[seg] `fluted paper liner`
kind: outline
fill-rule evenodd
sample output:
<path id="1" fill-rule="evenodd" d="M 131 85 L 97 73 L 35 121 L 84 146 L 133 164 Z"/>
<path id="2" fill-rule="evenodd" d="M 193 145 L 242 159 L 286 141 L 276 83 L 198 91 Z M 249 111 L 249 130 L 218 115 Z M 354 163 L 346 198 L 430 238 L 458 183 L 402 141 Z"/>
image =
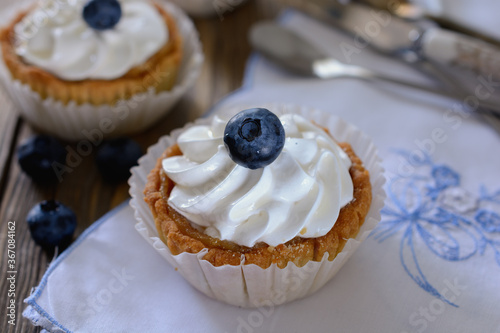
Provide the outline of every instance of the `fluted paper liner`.
<path id="1" fill-rule="evenodd" d="M 137 220 L 136 229 L 183 277 L 197 289 L 208 296 L 233 305 L 244 307 L 274 306 L 295 300 L 314 293 L 328 282 L 337 272 L 374 228 L 381 219 L 380 211 L 384 204 L 385 194 L 383 187 L 385 180 L 377 151 L 371 140 L 355 127 L 333 115 L 310 108 L 283 104 L 270 104 L 265 107 L 277 114 L 294 113 L 299 114 L 327 128 L 338 141 L 349 142 L 369 173 L 372 187 L 372 202 L 364 223 L 355 239 L 349 239 L 342 250 L 332 262 L 328 260 L 327 253 L 320 262 L 311 261 L 301 268 L 290 262 L 286 268 L 281 269 L 275 264 L 266 269 L 252 264 L 235 266 L 228 265 L 217 267 L 203 259 L 206 249 L 196 254 L 184 253 L 174 256 L 159 237 L 150 208 L 144 201 L 143 191 L 147 181 L 147 176 L 164 150 L 175 143 L 178 137 L 185 129 L 194 125 L 209 124 L 211 119 L 200 119 L 172 132 L 169 136 L 162 137 L 157 144 L 151 147 L 148 152 L 139 162 L 139 166 L 132 169 L 132 176 L 129 181 L 132 199 L 130 203 L 135 210 L 135 216 Z M 243 106 L 221 110 L 219 114 L 231 115 L 251 106 Z"/>
<path id="2" fill-rule="evenodd" d="M 185 93 L 192 87 L 199 76 L 203 60 L 203 56 L 198 34 L 192 22 L 181 9 L 171 3 L 157 2 L 162 4 L 168 12 L 176 21 L 177 26 L 183 38 L 183 57 L 176 84 L 170 91 L 156 92 L 154 87 L 145 92 L 134 95 L 130 99 L 119 101 L 115 106 L 107 105 L 94 106 L 90 104 L 78 105 L 72 101 L 66 105 L 52 98 L 43 99 L 27 85 L 13 79 L 2 58 L 0 62 L 0 77 L 4 86 L 16 107 L 22 115 L 33 127 L 67 140 L 91 139 L 93 133 L 97 131 L 105 137 L 115 137 L 139 132 L 144 130 L 166 115 Z"/>

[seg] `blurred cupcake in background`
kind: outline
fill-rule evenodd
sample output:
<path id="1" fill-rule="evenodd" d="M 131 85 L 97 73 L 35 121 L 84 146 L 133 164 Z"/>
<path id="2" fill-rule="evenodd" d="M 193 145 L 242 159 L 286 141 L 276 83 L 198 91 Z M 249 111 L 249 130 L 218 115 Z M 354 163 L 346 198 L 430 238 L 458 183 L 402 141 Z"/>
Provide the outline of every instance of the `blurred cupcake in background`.
<path id="1" fill-rule="evenodd" d="M 107 137 L 134 133 L 145 129 L 164 115 L 194 82 L 199 73 L 203 58 L 197 34 L 192 23 L 181 10 L 171 4 L 161 4 L 148 1 L 134 0 L 55 0 L 40 2 L 21 12 L 0 33 L 2 60 L 0 71 L 2 80 L 14 103 L 26 120 L 35 128 L 69 140 L 83 139 L 97 130 Z"/>

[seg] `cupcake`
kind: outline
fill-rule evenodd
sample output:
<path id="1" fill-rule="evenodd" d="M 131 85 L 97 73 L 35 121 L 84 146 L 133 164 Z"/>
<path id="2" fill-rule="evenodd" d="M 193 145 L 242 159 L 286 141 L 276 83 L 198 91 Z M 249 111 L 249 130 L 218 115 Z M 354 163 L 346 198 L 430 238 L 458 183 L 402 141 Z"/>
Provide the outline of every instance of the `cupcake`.
<path id="1" fill-rule="evenodd" d="M 167 260 L 192 284 L 207 295 L 231 304 L 248 307 L 284 303 L 316 291 L 330 279 L 358 244 L 377 223 L 383 195 L 381 169 L 373 160 L 374 148 L 363 141 L 362 153 L 374 164 L 372 174 L 349 143 L 336 141 L 330 133 L 331 126 L 321 127 L 311 120 L 310 114 L 297 114 L 297 109 L 277 106 L 279 117 L 265 109 L 246 110 L 231 118 L 216 116 L 200 125 L 190 127 L 161 144 L 164 149 L 159 156 L 150 156 L 157 161 L 148 175 L 144 191 L 144 199 L 150 209 L 155 228 L 154 232 L 165 246 L 161 247 Z M 132 176 L 132 197 L 137 198 L 137 187 Z M 144 235 L 152 231 L 143 225 L 137 228 Z M 290 278 L 295 274 L 301 277 L 300 283 Z M 138 215 L 147 218 L 142 210 Z M 158 248 L 158 240 L 153 240 L 154 245 Z"/>
<path id="2" fill-rule="evenodd" d="M 180 80 L 184 81 L 190 70 L 199 71 L 201 57 L 192 25 L 181 11 L 174 6 L 139 0 L 65 0 L 40 2 L 27 10 L 20 12 L 0 34 L 0 42 L 4 67 L 3 72 L 4 83 L 23 116 L 35 127 L 68 139 L 84 138 L 84 131 L 106 128 L 103 132 L 115 136 L 141 130 L 158 120 L 173 103 L 168 100 L 181 95 L 173 89 Z M 187 58 L 186 65 L 189 69 L 181 68 L 183 57 Z M 189 85 L 193 82 L 193 78 L 189 78 Z M 187 82 L 180 82 L 184 87 Z"/>

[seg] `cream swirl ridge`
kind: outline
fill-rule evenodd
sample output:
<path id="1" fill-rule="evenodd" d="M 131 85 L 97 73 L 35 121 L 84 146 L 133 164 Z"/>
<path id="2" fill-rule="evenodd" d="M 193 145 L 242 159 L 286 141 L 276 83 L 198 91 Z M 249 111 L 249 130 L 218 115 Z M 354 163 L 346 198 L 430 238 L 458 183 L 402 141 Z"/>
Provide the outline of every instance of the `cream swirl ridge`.
<path id="1" fill-rule="evenodd" d="M 75 81 L 90 79 L 110 80 L 118 78 L 124 75 L 133 68 L 144 63 L 153 55 L 168 41 L 169 35 L 167 26 L 158 10 L 149 1 L 139 0 L 120 0 L 122 11 L 122 17 L 116 26 L 112 29 L 101 31 L 95 30 L 88 26 L 82 16 L 83 7 L 86 0 L 68 0 L 64 1 L 49 1 L 29 14 L 15 26 L 16 34 L 20 40 L 16 48 L 17 53 L 28 63 L 43 69 L 64 80 Z M 45 18 L 40 23 L 40 17 Z"/>
<path id="2" fill-rule="evenodd" d="M 226 122 L 216 116 L 210 126 L 197 126 L 189 128 L 177 140 L 183 155 L 163 159 L 163 170 L 176 184 L 171 193 L 168 201 L 169 205 L 175 209 L 208 235 L 224 240 L 229 240 L 241 245 L 250 247 L 261 241 L 275 247 L 296 237 L 311 238 L 323 236 L 330 231 L 337 219 L 341 209 L 353 200 L 353 185 L 349 170 L 351 162 L 347 155 L 325 131 L 299 115 L 288 114 L 280 117 L 286 134 L 285 145 L 279 157 L 271 164 L 261 169 L 251 170 L 237 164 L 231 160 L 223 143 L 223 135 Z"/>

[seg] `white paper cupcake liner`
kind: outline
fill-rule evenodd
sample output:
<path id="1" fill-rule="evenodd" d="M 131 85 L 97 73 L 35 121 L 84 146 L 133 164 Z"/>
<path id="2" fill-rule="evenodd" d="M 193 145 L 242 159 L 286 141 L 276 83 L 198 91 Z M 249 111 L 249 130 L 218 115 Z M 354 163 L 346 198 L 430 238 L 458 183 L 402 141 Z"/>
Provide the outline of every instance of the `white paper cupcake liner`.
<path id="1" fill-rule="evenodd" d="M 169 91 L 157 93 L 153 87 L 147 92 L 136 94 L 127 100 L 119 101 L 115 106 L 107 105 L 94 106 L 89 104 L 79 105 L 73 102 L 66 105 L 52 98 L 43 99 L 27 85 L 13 79 L 4 62 L 0 60 L 0 77 L 4 86 L 16 107 L 25 119 L 35 128 L 67 140 L 90 139 L 94 136 L 113 137 L 136 133 L 144 130 L 166 115 L 185 93 L 192 87 L 199 76 L 204 57 L 197 32 L 192 22 L 181 9 L 170 3 L 161 2 L 163 6 L 175 19 L 180 32 L 183 37 L 183 58 L 179 71 L 176 85 Z"/>
<path id="2" fill-rule="evenodd" d="M 370 173 L 373 197 L 370 209 L 356 238 L 348 240 L 344 248 L 333 261 L 329 261 L 326 254 L 321 262 L 311 261 L 301 268 L 290 262 L 287 267 L 280 269 L 275 264 L 264 270 L 254 264 L 234 266 L 228 265 L 217 267 L 202 259 L 207 250 L 194 254 L 184 253 L 177 255 L 172 255 L 167 246 L 160 240 L 150 208 L 144 201 L 143 191 L 147 181 L 147 176 L 155 165 L 158 157 L 163 153 L 165 149 L 175 143 L 178 137 L 185 129 L 194 125 L 209 124 L 212 119 L 200 119 L 180 129 L 175 130 L 168 136 L 162 137 L 157 144 L 151 147 L 146 155 L 139 160 L 139 165 L 132 170 L 132 176 L 129 181 L 132 199 L 130 204 L 135 210 L 135 216 L 137 220 L 136 229 L 183 277 L 197 289 L 208 296 L 233 305 L 244 307 L 255 307 L 279 305 L 312 294 L 323 286 L 331 279 L 375 227 L 381 218 L 380 211 L 384 205 L 385 195 L 383 184 L 385 183 L 384 172 L 377 154 L 377 150 L 370 139 L 356 128 L 335 116 L 312 108 L 280 104 L 271 104 L 263 106 L 280 115 L 286 113 L 294 113 L 299 114 L 327 128 L 338 141 L 349 142 Z M 218 111 L 229 116 L 249 107 L 247 106 L 240 106 Z"/>

